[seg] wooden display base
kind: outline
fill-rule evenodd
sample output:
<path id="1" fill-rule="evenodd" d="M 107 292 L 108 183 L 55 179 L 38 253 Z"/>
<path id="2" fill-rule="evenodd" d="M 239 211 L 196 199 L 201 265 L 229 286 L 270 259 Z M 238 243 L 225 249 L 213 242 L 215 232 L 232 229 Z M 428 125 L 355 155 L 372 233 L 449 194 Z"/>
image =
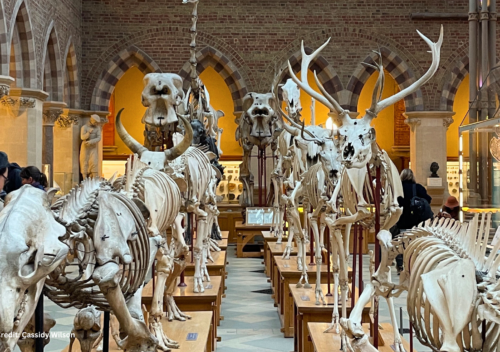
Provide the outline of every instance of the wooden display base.
<path id="1" fill-rule="evenodd" d="M 225 285 L 226 272 L 225 268 L 227 261 L 227 251 L 221 251 L 219 252 L 210 252 L 215 262 L 208 261 L 207 266 L 207 271 L 210 276 L 222 276 L 222 292 L 224 293 L 226 288 Z M 185 276 L 194 276 L 195 268 L 195 263 L 190 263 L 191 255 L 192 254 L 188 254 L 186 267 L 184 271 Z"/>
<path id="2" fill-rule="evenodd" d="M 268 231 L 261 231 L 262 235 L 264 239 L 264 256 L 265 274 L 269 277 L 272 271 L 268 270 L 268 265 L 270 265 L 271 259 L 270 261 L 271 257 L 269 251 L 269 246 L 272 244 L 276 244 L 276 243 L 278 239 L 272 232 Z M 288 240 L 288 238 L 283 236 L 282 240 L 282 244 L 286 244 Z"/>
<path id="3" fill-rule="evenodd" d="M 283 330 L 285 337 L 293 337 L 293 300 L 289 290 L 290 284 L 294 286 L 299 282 L 302 272 L 297 269 L 296 257 L 286 260 L 282 259 L 281 256 L 275 256 L 274 260 L 276 264 L 274 274 L 274 296 L 275 302 L 278 308 L 278 312 L 281 320 Z M 307 265 L 308 279 L 309 282 L 313 288 L 315 287 L 316 277 L 316 265 L 313 266 Z M 328 284 L 327 266 L 323 263 L 321 266 L 321 284 Z M 352 274 L 352 269 L 348 268 L 350 278 Z M 333 279 L 331 276 L 330 281 L 333 285 Z M 327 290 L 324 291 L 326 295 Z"/>
<path id="4" fill-rule="evenodd" d="M 265 266 L 265 272 L 267 276 L 271 278 L 271 283 L 274 280 L 273 269 L 276 265 L 273 257 L 282 257 L 287 243 L 278 244 L 275 242 L 266 243 L 267 251 L 264 252 L 268 254 L 267 255 L 264 262 Z M 296 257 L 297 253 L 297 248 L 293 242 L 292 244 L 293 246 L 291 250 L 290 257 Z M 309 248 L 307 248 L 306 256 L 309 256 Z"/>
<path id="5" fill-rule="evenodd" d="M 186 352 L 201 351 L 210 352 L 215 350 L 213 329 L 212 322 L 212 312 L 193 312 L 191 315 L 192 319 L 183 322 L 177 321 L 168 322 L 166 319 L 162 319 L 162 325 L 164 330 L 168 337 L 176 341 L 180 344 L 180 348 L 175 350 L 177 352 Z M 110 335 L 109 351 L 115 352 L 122 351 L 116 345 L 114 340 Z M 72 352 L 81 352 L 79 342 L 76 338 L 72 348 Z M 196 333 L 197 337 L 195 341 L 188 341 L 188 334 L 192 333 Z M 69 346 L 62 350 L 62 352 L 69 352 Z"/>
<path id="6" fill-rule="evenodd" d="M 229 236 L 229 231 L 221 231 L 221 237 L 224 241 L 224 239 L 228 240 Z"/>
<path id="7" fill-rule="evenodd" d="M 331 323 L 333 310 L 333 297 L 324 297 L 328 305 L 316 305 L 315 292 L 314 286 L 308 289 L 295 287 L 295 285 L 289 285 L 290 291 L 293 298 L 293 316 L 294 314 L 293 329 L 294 343 L 295 351 L 304 352 L 313 352 L 313 344 L 309 338 L 308 323 L 313 322 Z M 370 318 L 369 313 L 371 305 L 370 303 L 363 308 L 362 319 L 362 323 L 370 323 Z M 347 316 L 349 316 L 352 309 L 350 298 L 346 303 Z M 339 301 L 339 314 L 342 318 L 342 305 Z M 326 296 L 327 290 L 327 285 L 322 285 L 323 292 Z M 357 299 L 359 295 L 357 287 L 355 293 Z"/>
<path id="8" fill-rule="evenodd" d="M 270 227 L 269 225 L 264 226 L 254 225 L 249 226 L 249 225 L 244 224 L 243 225 L 241 221 L 237 221 L 235 227 L 237 238 L 237 257 L 240 258 L 257 257 L 261 257 L 262 255 L 261 251 L 255 252 L 244 252 L 243 249 L 247 244 L 253 244 L 255 236 L 262 236 L 262 231 L 268 231 Z"/>
<path id="9" fill-rule="evenodd" d="M 221 283 L 223 279 L 219 276 L 212 276 L 210 282 L 204 282 L 205 291 L 202 293 L 193 293 L 194 281 L 194 277 L 185 277 L 186 287 L 178 287 L 179 279 L 178 280 L 173 295 L 175 301 L 179 309 L 183 312 L 209 311 L 213 313 L 213 319 L 212 323 L 214 328 L 214 337 L 217 337 L 217 328 L 220 324 L 221 316 L 222 290 Z M 143 288 L 142 297 L 142 302 L 149 311 L 152 302 L 153 294 L 152 280 Z M 166 300 L 165 298 L 163 310 L 167 312 Z"/>
<path id="10" fill-rule="evenodd" d="M 227 250 L 228 244 L 228 239 L 224 239 L 217 241 L 217 243 L 220 249 L 223 250 Z"/>
<path id="11" fill-rule="evenodd" d="M 309 322 L 308 325 L 309 336 L 312 343 L 314 352 L 322 352 L 339 351 L 341 347 L 341 341 L 340 334 L 330 333 L 323 333 L 331 323 L 321 323 Z M 384 345 L 379 345 L 378 351 L 389 352 L 393 352 L 393 350 L 390 346 L 394 338 L 392 327 L 392 325 L 388 323 L 380 324 L 379 331 L 382 337 L 385 341 Z M 409 342 L 402 338 L 403 345 L 406 351 L 410 351 Z M 369 324 L 363 324 L 363 328 L 366 334 L 369 335 Z"/>

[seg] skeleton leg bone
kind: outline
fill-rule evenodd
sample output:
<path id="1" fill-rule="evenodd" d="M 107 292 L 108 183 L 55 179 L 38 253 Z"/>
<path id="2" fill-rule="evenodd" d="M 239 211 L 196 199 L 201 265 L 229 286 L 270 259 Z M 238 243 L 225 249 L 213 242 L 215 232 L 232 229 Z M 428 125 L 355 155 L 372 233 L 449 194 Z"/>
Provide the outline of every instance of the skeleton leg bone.
<path id="1" fill-rule="evenodd" d="M 321 287 L 321 272 L 322 254 L 322 250 L 320 240 L 318 225 L 318 214 L 321 209 L 320 207 L 319 209 L 315 209 L 313 213 L 309 215 L 309 221 L 311 225 L 313 231 L 315 242 L 315 247 L 316 271 L 316 284 L 315 291 L 316 301 L 316 305 L 320 305 L 320 298 L 323 305 L 327 305 Z"/>

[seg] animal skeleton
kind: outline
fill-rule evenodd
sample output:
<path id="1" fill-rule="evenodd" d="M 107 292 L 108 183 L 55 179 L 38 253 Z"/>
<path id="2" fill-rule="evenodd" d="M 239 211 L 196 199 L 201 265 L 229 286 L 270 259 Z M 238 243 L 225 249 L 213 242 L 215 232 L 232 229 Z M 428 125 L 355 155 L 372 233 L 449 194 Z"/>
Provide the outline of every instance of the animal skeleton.
<path id="1" fill-rule="evenodd" d="M 432 77 L 439 65 L 440 49 L 444 37 L 442 27 L 438 42 L 434 43 L 418 32 L 431 49 L 432 57 L 432 63 L 428 71 L 418 80 L 413 84 L 390 97 L 382 100 L 381 96 L 383 89 L 384 78 L 382 61 L 375 65 L 379 75 L 373 94 L 372 104 L 361 119 L 351 119 L 348 111 L 343 109 L 340 105 L 325 89 L 320 82 L 315 71 L 315 80 L 322 94 L 317 93 L 308 83 L 307 75 L 303 74 L 300 81 L 296 76 L 288 62 L 291 78 L 309 95 L 338 114 L 342 126 L 337 131 L 337 145 L 340 150 L 342 164 L 344 167 L 340 174 L 340 179 L 331 198 L 327 203 L 327 213 L 325 221 L 330 230 L 330 234 L 333 245 L 340 251 L 340 284 L 342 296 L 341 301 L 346 302 L 348 289 L 347 280 L 347 257 L 348 235 L 344 244 L 340 230 L 340 226 L 367 220 L 371 217 L 365 195 L 372 193 L 368 190 L 373 189 L 370 174 L 377 166 L 381 166 L 383 189 L 383 195 L 380 207 L 384 222 L 382 228 L 387 230 L 396 223 L 401 213 L 397 200 L 398 196 L 402 196 L 402 187 L 395 167 L 388 157 L 386 153 L 378 148 L 375 137 L 375 129 L 371 127 L 371 123 L 380 111 L 409 95 L 413 93 Z M 329 40 L 318 49 L 310 55 L 306 55 L 302 42 L 302 72 L 307 72 L 310 63 L 329 42 Z M 397 325 L 394 314 L 391 314 L 395 331 L 395 345 L 398 352 L 403 346 L 397 333 Z M 340 218 L 337 203 L 342 196 L 343 206 L 347 209 L 346 216 Z M 338 330 L 338 316 L 334 309 L 332 327 Z M 342 304 L 344 318 L 346 315 L 346 305 Z M 393 311 L 392 300 L 388 303 Z"/>
<path id="2" fill-rule="evenodd" d="M 277 135 L 275 132 L 279 132 L 283 124 L 276 107 L 277 103 L 276 98 L 274 93 L 261 94 L 257 93 L 248 93 L 243 99 L 243 111 L 242 116 L 235 120 L 238 125 L 235 136 L 243 148 L 244 153 L 242 162 L 240 165 L 240 180 L 243 184 L 243 192 L 240 197 L 240 204 L 245 207 L 253 206 L 254 178 L 250 170 L 250 155 L 254 146 L 257 146 L 260 151 L 264 151 L 269 144 L 274 152 L 277 147 L 276 143 Z"/>
<path id="3" fill-rule="evenodd" d="M 0 245 L 3 253 L 0 257 L 0 298 L 0 351 L 4 352 L 13 350 L 20 335 L 29 323 L 32 317 L 41 294 L 47 275 L 63 262 L 69 250 L 68 246 L 58 240 L 66 233 L 64 227 L 55 221 L 49 206 L 53 193 L 48 194 L 29 185 L 25 185 L 18 190 L 9 194 L 6 198 L 5 208 L 0 212 Z"/>

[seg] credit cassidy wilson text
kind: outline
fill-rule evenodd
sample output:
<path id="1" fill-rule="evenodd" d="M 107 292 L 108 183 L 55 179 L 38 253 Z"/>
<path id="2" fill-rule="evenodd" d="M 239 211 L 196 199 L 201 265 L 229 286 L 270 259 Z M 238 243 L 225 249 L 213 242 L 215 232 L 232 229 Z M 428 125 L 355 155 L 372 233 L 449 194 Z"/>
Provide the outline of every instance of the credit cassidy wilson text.
<path id="1" fill-rule="evenodd" d="M 35 333 L 26 332 L 18 333 L 11 332 L 9 333 L 0 333 L 0 338 L 10 338 L 27 339 L 40 338 L 45 339 L 50 337 L 51 338 L 68 338 L 75 337 L 73 333 L 67 332 L 55 332 L 45 333 L 47 332 Z"/>

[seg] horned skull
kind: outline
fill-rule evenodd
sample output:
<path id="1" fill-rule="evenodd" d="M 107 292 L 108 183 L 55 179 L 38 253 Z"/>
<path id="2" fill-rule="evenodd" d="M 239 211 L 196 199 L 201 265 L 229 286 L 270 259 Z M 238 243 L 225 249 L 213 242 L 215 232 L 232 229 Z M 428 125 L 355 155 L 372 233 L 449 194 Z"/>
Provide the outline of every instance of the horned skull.
<path id="1" fill-rule="evenodd" d="M 264 94 L 254 93 L 248 93 L 243 100 L 243 111 L 244 111 L 242 119 L 250 127 L 250 131 L 248 138 L 255 144 L 260 146 L 267 145 L 275 130 L 275 125 L 278 120 L 275 108 L 276 103 L 274 95 L 271 93 Z"/>
<path id="2" fill-rule="evenodd" d="M 430 80 L 439 67 L 440 55 L 440 50 L 443 40 L 443 27 L 441 27 L 439 39 L 435 43 L 417 31 L 420 36 L 429 46 L 432 57 L 432 62 L 427 72 L 414 83 L 392 96 L 382 99 L 382 95 L 384 83 L 384 70 L 380 52 L 378 56 L 379 60 L 372 65 L 366 64 L 378 71 L 379 75 L 373 93 L 371 106 L 363 117 L 359 119 L 351 119 L 348 111 L 343 109 L 336 99 L 329 94 L 318 79 L 316 72 L 314 72 L 315 80 L 322 94 L 317 93 L 309 84 L 306 74 L 302 75 L 301 80 L 296 77 L 289 61 L 288 66 L 291 77 L 305 92 L 330 109 L 330 111 L 337 113 L 342 123 L 337 133 L 338 143 L 341 150 L 342 163 L 349 168 L 363 168 L 371 161 L 373 150 L 377 150 L 375 130 L 371 126 L 372 120 L 384 109 L 402 99 L 414 93 L 425 83 Z M 301 48 L 302 55 L 301 72 L 307 72 L 310 64 L 329 43 L 330 39 L 310 55 L 306 54 L 303 41 Z"/>
<path id="3" fill-rule="evenodd" d="M 287 106 L 285 108 L 291 118 L 295 121 L 297 121 L 299 116 L 302 109 L 300 101 L 300 90 L 298 86 L 294 83 L 292 79 L 288 79 L 284 85 L 281 85 L 283 100 L 286 101 Z"/>
<path id="4" fill-rule="evenodd" d="M 126 146 L 134 153 L 139 155 L 141 162 L 156 170 L 162 170 L 167 166 L 168 162 L 173 160 L 183 154 L 191 145 L 193 137 L 193 131 L 189 122 L 185 118 L 180 115 L 178 115 L 184 126 L 185 130 L 185 134 L 181 142 L 169 149 L 164 151 L 150 151 L 133 138 L 125 129 L 121 121 L 121 116 L 123 109 L 121 109 L 118 113 L 115 120 L 116 130 L 118 134 Z"/>
<path id="5" fill-rule="evenodd" d="M 181 103 L 184 98 L 183 83 L 182 79 L 179 75 L 170 73 L 150 73 L 145 76 L 143 81 L 144 87 L 142 94 L 142 103 L 147 109 L 143 117 L 142 122 L 148 125 L 158 126 L 163 126 L 177 122 L 177 117 L 175 107 Z"/>

